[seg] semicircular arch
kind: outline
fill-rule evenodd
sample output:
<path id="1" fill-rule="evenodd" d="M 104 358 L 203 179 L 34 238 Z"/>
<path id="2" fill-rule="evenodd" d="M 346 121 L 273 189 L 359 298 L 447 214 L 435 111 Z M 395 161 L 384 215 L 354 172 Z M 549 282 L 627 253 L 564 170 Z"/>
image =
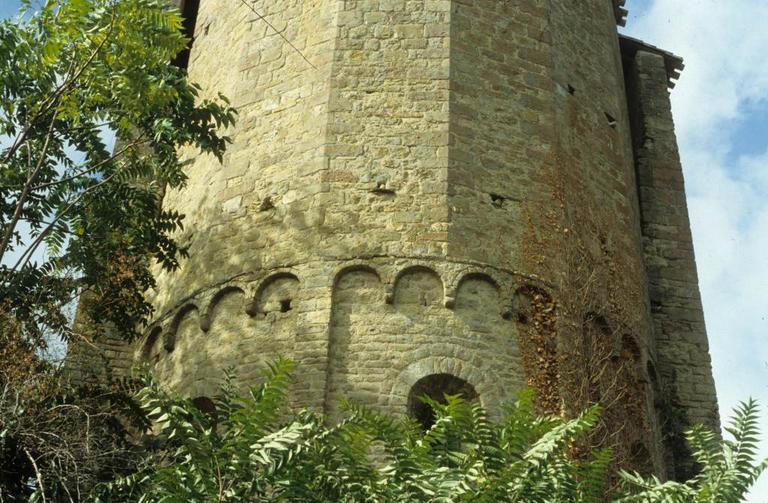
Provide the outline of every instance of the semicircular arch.
<path id="1" fill-rule="evenodd" d="M 392 302 L 395 304 L 421 304 L 422 306 L 435 305 L 443 305 L 446 293 L 445 286 L 439 274 L 432 268 L 422 265 L 412 265 L 398 272 L 393 283 L 392 296 Z"/>
<path id="2" fill-rule="evenodd" d="M 446 374 L 454 376 L 466 382 L 476 390 L 479 402 L 485 407 L 494 404 L 499 405 L 502 400 L 498 390 L 498 379 L 490 372 L 482 370 L 473 364 L 464 360 L 453 357 L 433 355 L 415 361 L 398 371 L 392 371 L 382 384 L 388 389 L 381 389 L 391 410 L 399 410 L 406 411 L 410 392 L 414 385 L 420 380 L 427 376 L 435 374 Z"/>
<path id="3" fill-rule="evenodd" d="M 460 276 L 456 284 L 457 291 L 465 282 L 474 280 L 486 282 L 490 284 L 496 289 L 497 293 L 501 294 L 502 288 L 501 283 L 495 278 L 491 275 L 485 272 L 479 271 L 468 271 Z"/>
<path id="4" fill-rule="evenodd" d="M 293 309 L 293 302 L 295 297 L 298 293 L 301 283 L 297 275 L 288 271 L 280 271 L 267 276 L 259 285 L 256 290 L 250 306 L 247 310 L 248 314 L 252 316 L 259 314 L 265 314 L 270 310 L 282 312 L 287 312 Z"/>
<path id="5" fill-rule="evenodd" d="M 213 296 L 205 309 L 204 314 L 201 318 L 201 328 L 204 332 L 208 332 L 210 329 L 216 307 L 220 304 L 222 300 L 229 295 L 238 293 L 245 295 L 244 289 L 238 286 L 233 285 L 229 285 L 220 290 Z"/>
<path id="6" fill-rule="evenodd" d="M 334 290 L 339 283 L 348 274 L 361 272 L 368 273 L 375 275 L 379 282 L 382 282 L 382 276 L 376 268 L 368 264 L 354 264 L 350 265 L 347 265 L 337 270 L 333 278 L 333 284 Z"/>

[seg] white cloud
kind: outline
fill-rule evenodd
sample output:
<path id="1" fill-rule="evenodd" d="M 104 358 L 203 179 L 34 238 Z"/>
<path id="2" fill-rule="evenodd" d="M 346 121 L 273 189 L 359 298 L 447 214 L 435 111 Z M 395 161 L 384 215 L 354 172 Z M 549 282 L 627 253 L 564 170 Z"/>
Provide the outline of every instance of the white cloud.
<path id="1" fill-rule="evenodd" d="M 722 416 L 728 417 L 734 404 L 751 396 L 760 399 L 764 408 L 768 408 L 768 303 L 768 261 L 768 152 L 745 157 L 733 152 L 735 127 L 753 123 L 768 124 L 768 117 L 754 117 L 754 103 L 768 100 L 768 65 L 763 64 L 765 48 L 768 44 L 768 31 L 764 27 L 768 14 L 768 3 L 761 0 L 651 0 L 649 8 L 627 28 L 629 33 L 684 57 L 687 66 L 672 96 L 676 125 L 686 179 L 698 267 Z M 753 492 L 749 501 L 768 502 L 768 475 Z M 768 456 L 768 443 L 763 443 L 762 456 Z M 630 11 L 639 3 L 629 2 Z"/>
<path id="2" fill-rule="evenodd" d="M 759 0 L 698 0 L 654 0 L 646 14 L 635 20 L 629 31 L 643 36 L 684 57 L 686 62 L 684 75 L 673 96 L 676 113 L 685 112 L 685 118 L 678 117 L 678 131 L 683 141 L 727 140 L 718 128 L 724 120 L 740 118 L 740 109 L 747 101 L 765 99 L 768 86 L 768 65 L 761 64 L 768 33 L 764 28 L 764 22 L 768 17 L 768 4 Z"/>

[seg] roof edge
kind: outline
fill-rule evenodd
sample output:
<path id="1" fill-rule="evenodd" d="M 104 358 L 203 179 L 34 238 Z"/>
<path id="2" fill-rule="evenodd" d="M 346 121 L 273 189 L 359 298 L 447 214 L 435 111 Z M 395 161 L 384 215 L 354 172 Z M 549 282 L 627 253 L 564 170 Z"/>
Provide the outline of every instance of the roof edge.
<path id="1" fill-rule="evenodd" d="M 682 58 L 670 52 L 640 40 L 623 34 L 619 34 L 619 39 L 622 56 L 633 58 L 638 51 L 644 51 L 659 55 L 664 58 L 668 79 L 669 88 L 673 89 L 685 66 Z"/>

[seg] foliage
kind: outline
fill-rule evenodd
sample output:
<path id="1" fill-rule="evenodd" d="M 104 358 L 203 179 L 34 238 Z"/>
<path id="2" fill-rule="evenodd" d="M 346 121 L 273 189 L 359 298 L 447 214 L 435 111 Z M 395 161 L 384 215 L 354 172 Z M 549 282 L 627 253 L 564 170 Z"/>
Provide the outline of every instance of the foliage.
<path id="1" fill-rule="evenodd" d="M 110 322 L 128 339 L 135 335 L 136 325 L 152 311 L 142 293 L 153 286 L 150 257 L 166 268 L 175 268 L 185 252 L 170 236 L 182 225 L 182 214 L 160 210 L 159 201 L 165 187 L 178 187 L 186 181 L 178 149 L 189 146 L 221 158 L 228 140 L 217 131 L 232 124 L 234 113 L 224 98 L 202 99 L 199 87 L 187 80 L 186 71 L 169 63 L 188 42 L 181 33 L 182 17 L 162 0 L 45 0 L 35 13 L 26 0 L 27 15 L 0 23 L 0 300 L 7 315 L 0 323 L 0 337 L 10 319 L 22 324 L 24 336 L 40 347 L 51 334 L 72 338 L 67 308 L 85 294 L 89 302 L 81 303 L 95 323 Z M 104 136 L 113 133 L 120 139 L 112 153 Z"/>
<path id="2" fill-rule="evenodd" d="M 697 427 L 687 435 L 702 469 L 699 475 L 684 485 L 622 472 L 628 494 L 611 495 L 605 486 L 612 459 L 609 450 L 596 451 L 590 460 L 574 459 L 575 445 L 596 426 L 600 409 L 593 407 L 572 420 L 537 416 L 532 393 L 525 390 L 514 404 L 507 407 L 500 421 L 490 421 L 481 405 L 448 395 L 443 403 L 424 398 L 435 410 L 435 423 L 426 430 L 409 418 L 394 419 L 353 404 L 344 404 L 345 418 L 331 426 L 320 416 L 307 410 L 292 415 L 285 409 L 293 364 L 281 359 L 266 372 L 264 382 L 241 397 L 229 375 L 212 410 L 202 411 L 193 402 L 171 395 L 150 379 L 137 398 L 153 424 L 145 443 L 151 447 L 135 472 L 100 486 L 96 501 L 184 502 L 189 501 L 384 502 L 602 502 L 739 502 L 767 464 L 753 465 L 757 432 L 757 406 L 750 400 L 738 409 L 729 429 L 735 440 L 721 442 L 714 434 Z"/>
<path id="3" fill-rule="evenodd" d="M 434 424 L 426 429 L 409 418 L 394 419 L 350 403 L 344 404 L 345 416 L 336 424 L 311 411 L 290 412 L 287 406 L 293 363 L 279 359 L 265 374 L 262 383 L 243 394 L 229 374 L 210 408 L 172 394 L 148 377 L 130 402 L 119 391 L 97 388 L 62 395 L 51 401 L 51 392 L 42 392 L 34 410 L 18 410 L 18 401 L 9 400 L 6 392 L 0 402 L 0 449 L 8 448 L 8 440 L 24 438 L 23 450 L 16 447 L 17 465 L 0 470 L 0 500 L 22 501 L 34 490 L 31 500 L 66 501 L 139 502 L 238 501 L 333 502 L 603 502 L 741 502 L 768 462 L 754 465 L 758 410 L 753 400 L 741 405 L 729 429 L 734 438 L 725 442 L 698 427 L 688 433 L 702 472 L 684 484 L 622 472 L 626 491 L 624 495 L 611 494 L 606 482 L 614 468 L 610 451 L 600 450 L 585 460 L 582 442 L 597 425 L 599 408 L 592 408 L 572 420 L 537 416 L 532 393 L 525 390 L 498 420 L 490 420 L 481 405 L 448 395 L 443 403 L 424 398 L 435 410 Z M 23 437 L 26 431 L 53 431 L 62 437 Z M 39 388 L 43 381 L 23 387 L 28 393 Z M 46 423 L 51 428 L 29 427 L 34 421 Z M 12 475 L 22 468 L 27 478 Z"/>
<path id="4" fill-rule="evenodd" d="M 358 406 L 346 404 L 346 418 L 329 427 L 320 415 L 305 410 L 291 417 L 284 408 L 292 364 L 279 360 L 267 374 L 263 385 L 251 388 L 244 399 L 236 392 L 230 378 L 222 388 L 214 413 L 199 410 L 190 401 L 174 397 L 151 381 L 137 397 L 153 423 L 147 443 L 153 447 L 137 472 L 102 486 L 99 501 L 289 501 L 293 502 L 488 501 L 568 501 L 591 502 L 602 501 L 609 454 L 601 451 L 593 461 L 574 461 L 569 457 L 570 445 L 594 426 L 599 412 L 595 407 L 573 420 L 536 417 L 532 394 L 526 393 L 506 411 L 503 421 L 491 422 L 482 406 L 448 395 L 445 404 L 431 401 L 437 419 L 427 431 L 410 419 L 392 419 Z"/>
<path id="5" fill-rule="evenodd" d="M 87 495 L 98 484 L 113 480 L 116 475 L 130 472 L 141 458 L 140 450 L 131 441 L 129 430 L 139 430 L 146 427 L 141 413 L 135 409 L 135 404 L 121 388 L 112 386 L 91 386 L 71 387 L 54 372 L 37 370 L 22 380 L 7 379 L 0 374 L 0 501 L 42 501 L 71 502 L 88 501 Z"/>
<path id="6" fill-rule="evenodd" d="M 733 418 L 725 429 L 733 439 L 720 440 L 713 432 L 707 430 L 701 426 L 697 426 L 687 432 L 687 440 L 700 469 L 698 474 L 685 483 L 671 482 L 663 483 L 654 477 L 647 479 L 635 473 L 622 472 L 622 477 L 632 485 L 640 489 L 638 493 L 619 500 L 624 503 L 646 503 L 662 501 L 673 503 L 736 503 L 742 501 L 750 489 L 768 466 L 768 459 L 756 464 L 756 455 L 759 438 L 759 408 L 752 398 L 737 407 Z"/>
<path id="7" fill-rule="evenodd" d="M 78 301 L 83 320 L 90 320 L 96 334 L 106 322 L 128 340 L 151 310 L 143 294 L 155 284 L 150 271 L 152 260 L 167 268 L 176 267 L 186 251 L 171 238 L 182 223 L 182 215 L 160 210 L 160 199 L 166 187 L 179 187 L 186 181 L 179 153 L 190 147 L 220 158 L 229 140 L 218 131 L 231 125 L 235 114 L 222 96 L 207 100 L 198 86 L 188 81 L 186 71 L 169 63 L 189 43 L 181 33 L 182 19 L 164 0 L 44 0 L 23 2 L 24 16 L 0 22 L 0 354 L 3 364 L 0 374 L 0 501 L 26 500 L 31 492 L 54 501 L 81 501 L 92 486 L 131 469 L 135 449 L 128 434 L 134 404 L 120 388 L 89 386 L 74 388 L 61 380 L 55 368 L 39 356 L 54 335 L 70 340 L 83 335 L 84 322 L 71 327 L 71 310 Z M 106 138 L 113 134 L 119 139 L 113 152 Z"/>
<path id="8" fill-rule="evenodd" d="M 0 502 L 29 501 L 31 495 L 43 501 L 83 501 L 96 484 L 111 480 L 117 475 L 131 470 L 141 457 L 129 431 L 140 431 L 146 427 L 146 418 L 132 398 L 136 385 L 126 387 L 130 381 L 74 386 L 64 378 L 53 360 L 42 357 L 38 347 L 23 336 L 23 323 L 8 317 L 0 343 L 0 466 Z"/>

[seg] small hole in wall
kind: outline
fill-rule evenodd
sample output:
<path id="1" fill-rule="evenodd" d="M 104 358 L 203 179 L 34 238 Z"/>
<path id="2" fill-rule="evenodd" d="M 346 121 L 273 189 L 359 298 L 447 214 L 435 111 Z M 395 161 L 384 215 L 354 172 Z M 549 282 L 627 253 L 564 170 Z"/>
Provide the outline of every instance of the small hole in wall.
<path id="1" fill-rule="evenodd" d="M 214 425 L 218 422 L 218 416 L 216 406 L 214 402 L 209 398 L 204 396 L 200 396 L 192 399 L 192 403 L 199 411 L 208 416 Z"/>
<path id="2" fill-rule="evenodd" d="M 267 195 L 261 202 L 258 209 L 263 212 L 263 211 L 267 211 L 272 209 L 275 207 L 271 197 Z"/>
<path id="3" fill-rule="evenodd" d="M 371 190 L 372 193 L 380 195 L 384 195 L 391 196 L 396 194 L 396 191 L 393 189 L 388 187 L 386 182 L 380 181 L 376 183 L 376 187 Z"/>
<path id="4" fill-rule="evenodd" d="M 590 404 L 598 404 L 602 399 L 602 392 L 600 386 L 600 381 L 598 376 L 594 376 L 590 375 L 587 382 L 587 393 L 588 399 Z"/>
<path id="5" fill-rule="evenodd" d="M 611 115 L 609 113 L 605 112 L 605 116 L 607 120 L 608 124 L 612 129 L 616 129 L 617 127 L 617 122 L 615 118 Z"/>
<path id="6" fill-rule="evenodd" d="M 292 310 L 292 300 L 290 299 L 284 299 L 280 301 L 280 312 L 284 313 L 288 312 Z"/>
<path id="7" fill-rule="evenodd" d="M 652 472 L 652 458 L 650 452 L 643 442 L 635 442 L 630 449 L 629 458 L 630 466 L 642 473 L 647 474 Z"/>
<path id="8" fill-rule="evenodd" d="M 633 336 L 629 334 L 624 334 L 622 337 L 621 356 L 623 359 L 638 362 L 641 358 L 642 353 L 640 348 Z"/>
<path id="9" fill-rule="evenodd" d="M 490 196 L 492 205 L 497 208 L 502 208 L 506 199 L 505 197 L 498 194 L 491 193 Z"/>

